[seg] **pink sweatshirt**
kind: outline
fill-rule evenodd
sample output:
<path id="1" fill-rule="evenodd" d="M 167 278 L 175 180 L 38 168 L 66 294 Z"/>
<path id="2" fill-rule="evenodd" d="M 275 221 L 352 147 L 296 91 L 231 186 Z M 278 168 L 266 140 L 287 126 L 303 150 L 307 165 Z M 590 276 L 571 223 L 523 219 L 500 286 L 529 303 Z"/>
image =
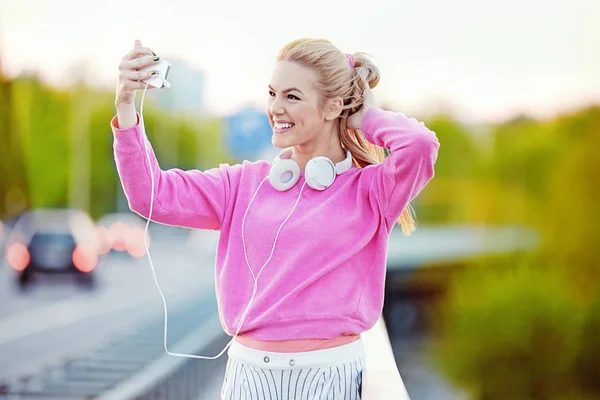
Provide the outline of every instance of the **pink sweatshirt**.
<path id="1" fill-rule="evenodd" d="M 363 117 L 362 129 L 370 143 L 390 149 L 391 153 L 382 164 L 359 168 L 355 166 L 337 177 L 333 185 L 322 192 L 306 186 L 295 210 L 281 231 L 273 256 L 258 278 L 258 289 L 239 333 L 258 340 L 271 341 L 302 339 L 328 339 L 341 335 L 360 334 L 374 325 L 382 312 L 388 241 L 389 234 L 406 205 L 417 196 L 433 176 L 439 145 L 436 135 L 421 123 L 402 114 L 372 108 Z M 246 263 L 241 234 L 242 221 L 248 205 L 262 180 L 268 176 L 271 164 L 267 161 L 247 162 L 231 166 L 224 164 L 206 171 L 173 169 L 162 171 L 150 147 L 150 166 L 143 149 L 145 137 L 138 115 L 138 124 L 128 129 L 119 129 L 115 116 L 111 122 L 114 135 L 114 151 L 118 172 L 131 209 L 144 217 L 148 217 L 151 194 L 150 172 L 155 176 L 155 197 L 151 220 L 164 224 L 220 231 L 216 259 L 215 282 L 220 319 L 226 333 L 233 337 L 252 294 L 254 281 Z M 245 238 L 249 263 L 256 276 L 270 254 L 277 231 L 295 204 L 304 181 L 303 171 L 300 181 L 288 191 L 280 192 L 271 187 L 268 180 L 263 184 L 249 210 L 245 222 Z"/>

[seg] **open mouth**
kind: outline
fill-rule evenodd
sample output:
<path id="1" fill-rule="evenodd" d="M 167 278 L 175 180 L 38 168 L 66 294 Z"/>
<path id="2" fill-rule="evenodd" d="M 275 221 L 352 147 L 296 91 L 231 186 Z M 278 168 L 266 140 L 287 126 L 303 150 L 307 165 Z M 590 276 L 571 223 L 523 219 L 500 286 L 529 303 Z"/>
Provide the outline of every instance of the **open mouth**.
<path id="1" fill-rule="evenodd" d="M 280 133 L 280 134 L 288 132 L 294 128 L 295 124 L 291 123 L 281 123 L 275 122 L 273 126 L 273 129 L 275 133 Z"/>

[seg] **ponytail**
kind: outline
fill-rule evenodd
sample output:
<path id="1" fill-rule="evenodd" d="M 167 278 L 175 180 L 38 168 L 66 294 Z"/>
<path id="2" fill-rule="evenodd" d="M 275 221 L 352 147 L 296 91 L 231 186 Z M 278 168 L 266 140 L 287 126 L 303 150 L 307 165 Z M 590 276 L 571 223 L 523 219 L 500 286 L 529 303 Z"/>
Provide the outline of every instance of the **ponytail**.
<path id="1" fill-rule="evenodd" d="M 344 103 L 344 108 L 339 119 L 339 124 L 340 140 L 343 147 L 351 152 L 354 162 L 358 167 L 363 168 L 369 165 L 375 165 L 383 163 L 386 157 L 385 150 L 381 147 L 372 144 L 366 140 L 363 132 L 359 129 L 352 129 L 347 127 L 347 119 L 361 108 L 363 104 L 364 81 L 368 82 L 370 88 L 374 88 L 378 83 L 380 79 L 380 74 L 378 68 L 367 58 L 365 53 L 357 53 L 352 55 L 354 63 L 351 94 Z M 412 207 L 409 203 L 401 214 L 398 221 L 402 227 L 402 231 L 407 237 L 416 230 L 416 224 Z"/>

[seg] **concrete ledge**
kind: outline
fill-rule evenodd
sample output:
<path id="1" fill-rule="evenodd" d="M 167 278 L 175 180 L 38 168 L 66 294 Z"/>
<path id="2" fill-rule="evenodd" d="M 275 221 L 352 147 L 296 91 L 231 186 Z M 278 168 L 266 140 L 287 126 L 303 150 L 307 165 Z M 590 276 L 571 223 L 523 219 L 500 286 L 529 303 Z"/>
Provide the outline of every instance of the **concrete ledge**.
<path id="1" fill-rule="evenodd" d="M 362 400 L 410 400 L 409 396 L 398 370 L 384 320 L 381 316 L 373 328 L 362 334 L 365 348 L 365 367 L 363 373 L 362 396 Z"/>

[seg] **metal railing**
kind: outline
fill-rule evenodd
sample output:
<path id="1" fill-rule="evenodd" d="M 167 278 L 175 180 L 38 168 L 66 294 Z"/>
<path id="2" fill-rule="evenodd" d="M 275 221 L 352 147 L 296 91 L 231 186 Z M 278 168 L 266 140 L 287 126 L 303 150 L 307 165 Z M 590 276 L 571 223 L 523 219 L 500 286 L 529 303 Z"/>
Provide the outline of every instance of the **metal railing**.
<path id="1" fill-rule="evenodd" d="M 105 392 L 95 399 L 100 400 L 134 400 L 151 399 L 155 400 L 188 399 L 210 399 L 215 398 L 215 388 L 219 389 L 227 356 L 223 355 L 218 361 L 190 359 L 172 356 L 165 354 L 129 379 L 111 390 Z M 218 316 L 216 313 L 204 323 L 191 332 L 187 334 L 185 338 L 169 350 L 176 353 L 183 353 L 216 354 L 218 348 L 222 349 L 229 338 L 224 334 L 220 325 Z"/>

